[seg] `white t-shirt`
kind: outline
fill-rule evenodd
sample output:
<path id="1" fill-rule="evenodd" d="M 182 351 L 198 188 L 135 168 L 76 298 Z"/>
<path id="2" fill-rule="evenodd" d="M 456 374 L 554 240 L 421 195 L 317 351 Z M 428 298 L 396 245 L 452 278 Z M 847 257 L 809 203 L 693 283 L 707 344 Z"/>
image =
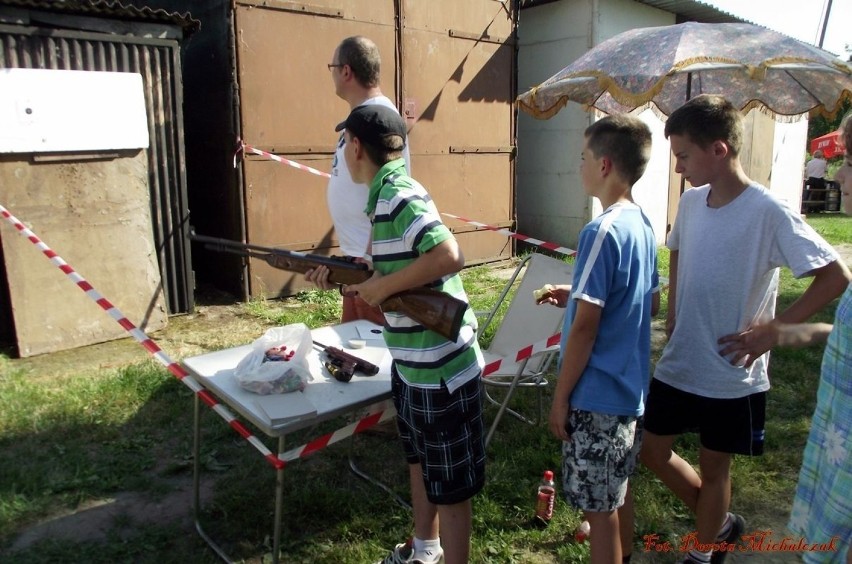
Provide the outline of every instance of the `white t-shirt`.
<path id="1" fill-rule="evenodd" d="M 827 161 L 820 158 L 813 158 L 806 164 L 805 177 L 808 178 L 824 178 L 827 168 Z"/>
<path id="2" fill-rule="evenodd" d="M 709 208 L 706 203 L 709 192 L 707 185 L 687 191 L 682 195 L 675 224 L 668 242 L 669 249 L 679 251 L 676 286 L 675 329 L 655 369 L 654 377 L 678 389 L 710 398 L 736 398 L 767 390 L 770 386 L 767 373 L 768 353 L 756 360 L 749 369 L 732 365 L 719 352 L 718 337 L 741 331 L 755 323 L 768 321 L 774 318 L 780 266 L 788 266 L 796 278 L 837 260 L 836 252 L 794 211 L 775 197 L 763 186 L 752 184 L 732 202 L 720 208 Z"/>
<path id="3" fill-rule="evenodd" d="M 371 223 L 364 211 L 367 202 L 368 188 L 367 184 L 356 184 L 352 179 L 344 158 L 344 132 L 341 130 L 332 165 L 331 176 L 328 184 L 327 195 L 328 206 L 342 253 L 347 256 L 360 257 L 367 255 L 367 248 L 371 232 Z M 385 96 L 377 96 L 364 101 L 361 105 L 377 104 L 396 109 L 392 101 Z M 407 172 L 411 174 L 409 147 L 407 138 L 403 153 Z"/>

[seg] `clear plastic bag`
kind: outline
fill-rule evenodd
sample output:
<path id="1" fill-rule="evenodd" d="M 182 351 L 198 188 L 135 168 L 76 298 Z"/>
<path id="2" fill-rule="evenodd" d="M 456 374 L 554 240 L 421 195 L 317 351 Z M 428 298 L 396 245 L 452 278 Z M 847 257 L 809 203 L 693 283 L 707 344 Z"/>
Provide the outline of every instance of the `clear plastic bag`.
<path id="1" fill-rule="evenodd" d="M 269 329 L 259 338 L 253 342 L 251 352 L 241 360 L 235 369 L 235 376 L 241 388 L 251 392 L 264 395 L 290 392 L 303 390 L 311 378 L 306 357 L 312 346 L 310 331 L 305 324 L 298 323 Z"/>

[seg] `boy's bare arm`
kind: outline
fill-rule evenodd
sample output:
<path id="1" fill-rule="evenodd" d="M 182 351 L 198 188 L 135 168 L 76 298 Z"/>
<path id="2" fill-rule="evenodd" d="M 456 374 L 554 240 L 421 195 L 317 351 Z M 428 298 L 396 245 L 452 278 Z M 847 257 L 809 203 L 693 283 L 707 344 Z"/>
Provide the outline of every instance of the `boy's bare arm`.
<path id="1" fill-rule="evenodd" d="M 553 435 L 564 441 L 569 439 L 569 434 L 566 428 L 567 417 L 570 409 L 569 401 L 571 393 L 588 363 L 598 332 L 602 311 L 601 307 L 582 300 L 578 300 L 576 313 L 570 330 L 562 357 L 562 362 L 549 418 L 549 426 Z"/>
<path id="2" fill-rule="evenodd" d="M 666 334 L 670 339 L 675 326 L 676 296 L 678 261 L 679 251 L 673 250 L 670 254 L 669 285 L 668 288 L 668 303 L 666 323 Z"/>
<path id="3" fill-rule="evenodd" d="M 383 276 L 377 272 L 368 280 L 360 284 L 348 286 L 346 292 L 357 292 L 360 297 L 371 305 L 378 305 L 390 296 L 402 291 L 423 286 L 449 274 L 458 273 L 464 267 L 464 258 L 456 240 L 452 238 L 440 243 L 419 257 L 403 269 Z"/>
<path id="4" fill-rule="evenodd" d="M 719 353 L 730 358 L 732 364 L 743 362 L 744 366 L 749 367 L 760 355 L 756 352 L 777 346 L 794 347 L 803 347 L 808 346 L 826 341 L 832 329 L 833 325 L 825 323 L 808 323 L 786 324 L 775 320 L 769 323 L 752 327 L 742 332 L 725 336 L 719 339 L 718 343 L 724 346 Z"/>
<path id="5" fill-rule="evenodd" d="M 782 313 L 776 316 L 778 322 L 790 324 L 804 322 L 814 314 L 821 310 L 829 303 L 842 294 L 852 279 L 849 270 L 842 261 L 838 260 L 807 274 L 812 274 L 814 278 L 804 293 Z"/>

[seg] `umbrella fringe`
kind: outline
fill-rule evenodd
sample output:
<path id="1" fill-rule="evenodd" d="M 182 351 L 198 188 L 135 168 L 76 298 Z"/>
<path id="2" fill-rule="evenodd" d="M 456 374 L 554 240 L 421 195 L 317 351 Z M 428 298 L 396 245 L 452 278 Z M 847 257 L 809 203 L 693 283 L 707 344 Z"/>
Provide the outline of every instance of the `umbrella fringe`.
<path id="1" fill-rule="evenodd" d="M 564 107 L 565 107 L 569 100 L 567 96 L 560 97 L 556 102 L 547 108 L 543 109 L 539 109 L 535 104 L 536 102 L 534 93 L 530 96 L 532 104 L 528 104 L 519 97 L 515 99 L 519 108 L 533 117 L 537 119 L 544 120 L 550 119 Z"/>
<path id="2" fill-rule="evenodd" d="M 813 108 L 807 112 L 799 114 L 787 115 L 774 111 L 758 100 L 751 100 L 741 111 L 744 115 L 752 110 L 756 110 L 772 118 L 779 123 L 795 123 L 807 118 L 811 119 L 820 116 L 830 120 L 834 119 L 842 108 L 844 101 L 852 101 L 852 91 L 844 90 L 838 100 L 837 104 L 830 110 L 821 105 Z M 530 96 L 531 104 L 526 103 L 519 95 L 516 101 L 520 109 L 537 119 L 544 120 L 549 119 L 557 113 L 571 101 L 567 95 L 559 98 L 549 107 L 541 109 L 536 106 L 535 92 Z M 638 114 L 650 108 L 661 121 L 667 120 L 667 115 L 661 111 L 651 99 L 637 104 L 627 113 Z M 594 111 L 603 114 L 607 113 L 592 105 L 581 104 L 585 111 Z M 614 99 L 620 103 L 624 102 L 613 95 Z"/>

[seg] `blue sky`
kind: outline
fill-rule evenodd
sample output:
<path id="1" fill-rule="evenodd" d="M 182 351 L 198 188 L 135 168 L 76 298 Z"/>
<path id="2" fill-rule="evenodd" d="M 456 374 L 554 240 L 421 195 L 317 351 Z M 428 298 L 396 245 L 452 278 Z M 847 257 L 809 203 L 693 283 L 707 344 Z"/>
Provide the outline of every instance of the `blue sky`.
<path id="1" fill-rule="evenodd" d="M 700 0 L 731 14 L 813 44 L 817 44 L 819 24 L 825 4 L 825 0 Z M 844 48 L 845 44 L 852 44 L 852 0 L 833 0 L 823 47 L 847 60 L 848 56 Z"/>

